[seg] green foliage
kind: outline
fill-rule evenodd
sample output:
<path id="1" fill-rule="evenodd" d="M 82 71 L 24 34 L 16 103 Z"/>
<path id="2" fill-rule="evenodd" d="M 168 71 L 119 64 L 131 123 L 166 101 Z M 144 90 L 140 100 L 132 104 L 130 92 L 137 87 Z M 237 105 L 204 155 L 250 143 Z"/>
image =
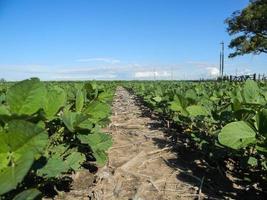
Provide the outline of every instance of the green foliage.
<path id="1" fill-rule="evenodd" d="M 95 160 L 103 166 L 106 160 L 106 151 L 110 147 L 112 142 L 111 137 L 103 133 L 98 133 L 102 139 L 97 139 L 95 131 L 97 127 L 103 125 L 102 121 L 106 121 L 110 114 L 110 105 L 113 95 L 115 89 L 114 85 L 101 84 L 51 83 L 53 82 L 45 83 L 36 78 L 33 78 L 12 84 L 7 90 L 0 90 L 1 101 L 0 110 L 0 194 L 1 198 L 28 199 L 33 199 L 40 195 L 39 191 L 44 191 L 44 186 L 48 184 L 54 184 L 58 180 L 64 177 L 67 173 L 81 169 L 84 162 L 94 162 Z M 80 135 L 87 136 L 91 136 L 85 144 L 78 139 Z"/>
<path id="2" fill-rule="evenodd" d="M 26 190 L 20 193 L 13 198 L 13 200 L 33 200 L 37 198 L 37 197 L 41 195 L 41 192 L 39 190 L 35 189 L 30 189 Z"/>
<path id="3" fill-rule="evenodd" d="M 158 103 L 162 101 L 162 98 L 159 96 L 157 96 L 153 98 L 154 101 Z"/>
<path id="4" fill-rule="evenodd" d="M 34 159 L 32 154 L 29 152 L 28 152 L 23 155 L 22 155 L 17 159 L 14 161 L 13 161 L 11 165 L 6 165 L 5 167 L 1 167 L 0 172 L 0 195 L 2 195 L 12 190 L 12 189 L 16 189 L 17 185 L 21 182 L 28 172 L 33 163 Z"/>
<path id="5" fill-rule="evenodd" d="M 84 105 L 84 97 L 83 93 L 79 88 L 76 94 L 76 99 L 75 104 L 76 102 L 75 107 L 76 105 L 76 110 L 77 112 L 81 112 Z"/>
<path id="6" fill-rule="evenodd" d="M 176 95 L 174 98 L 174 100 L 168 103 L 170 104 L 169 109 L 175 112 L 179 112 L 183 115 L 186 116 L 188 116 L 188 111 L 186 109 L 188 103 L 186 99 L 180 95 Z"/>
<path id="7" fill-rule="evenodd" d="M 74 152 L 70 154 L 65 160 L 66 165 L 70 167 L 68 168 L 70 168 L 75 171 L 81 168 L 81 165 L 86 159 L 85 155 L 79 152 Z"/>
<path id="8" fill-rule="evenodd" d="M 95 102 L 90 103 L 86 108 L 84 112 L 85 113 L 89 115 L 90 119 L 94 122 L 99 122 L 101 120 L 105 119 L 109 116 L 111 112 L 110 107 L 108 104 L 98 101 L 93 101 Z"/>
<path id="9" fill-rule="evenodd" d="M 95 157 L 98 164 L 98 165 L 103 166 L 105 163 L 107 159 L 106 150 L 112 146 L 112 141 L 111 136 L 104 133 L 102 133 L 98 131 L 97 131 L 92 134 L 86 135 L 78 135 L 78 137 L 82 143 L 90 145 L 91 149 L 92 147 L 94 157 Z"/>
<path id="10" fill-rule="evenodd" d="M 92 122 L 89 120 L 87 115 L 85 114 L 74 112 L 69 111 L 65 111 L 62 116 L 62 120 L 70 132 L 75 132 L 75 130 L 80 128 L 81 129 L 89 129 L 89 131 L 92 127 Z"/>
<path id="11" fill-rule="evenodd" d="M 25 80 L 21 82 L 17 83 L 10 88 L 7 93 L 6 100 L 10 108 L 10 111 L 18 115 L 29 115 L 33 114 L 43 107 L 45 103 L 46 91 L 44 84 L 44 83 L 40 82 L 40 80 L 36 78 L 33 78 L 29 80 Z"/>
<path id="12" fill-rule="evenodd" d="M 7 107 L 3 105 L 1 105 L 0 108 L 0 117 L 1 115 L 8 116 L 10 115 L 10 113 Z"/>
<path id="13" fill-rule="evenodd" d="M 260 135 L 261 134 L 267 138 L 267 109 L 265 109 L 261 110 L 259 113 L 258 111 L 257 120 L 257 124 Z"/>
<path id="14" fill-rule="evenodd" d="M 54 86 L 48 90 L 47 96 L 45 104 L 44 109 L 46 116 L 48 119 L 52 119 L 58 112 L 61 107 L 65 107 L 64 106 L 66 103 L 66 95 L 65 91 L 61 88 L 57 86 Z"/>
<path id="15" fill-rule="evenodd" d="M 266 24 L 267 18 L 267 0 L 251 0 L 248 6 L 241 11 L 237 11 L 233 13 L 233 15 L 229 18 L 225 20 L 228 26 L 227 30 L 230 35 L 237 35 L 230 43 L 229 47 L 235 49 L 235 52 L 231 53 L 228 57 L 233 57 L 246 54 L 252 53 L 256 54 L 263 53 L 267 53 L 267 22 Z"/>
<path id="16" fill-rule="evenodd" d="M 258 100 L 260 96 L 259 93 L 260 95 L 260 90 L 256 82 L 251 80 L 247 80 L 244 85 L 243 93 L 244 101 L 247 103 L 258 103 Z"/>
<path id="17" fill-rule="evenodd" d="M 256 158 L 251 156 L 250 158 L 249 156 L 248 163 L 251 167 L 252 166 L 257 166 L 257 159 Z"/>
<path id="18" fill-rule="evenodd" d="M 256 168 L 263 178 L 267 170 L 267 166 L 266 161 L 267 157 L 267 100 L 266 95 L 267 87 L 266 83 L 259 83 L 248 79 L 245 83 L 213 82 L 172 82 L 168 81 L 146 82 L 131 82 L 125 85 L 129 88 L 133 89 L 138 96 L 143 98 L 145 104 L 164 117 L 168 124 L 172 123 L 187 134 L 191 136 L 192 141 L 197 148 L 202 151 L 216 163 L 220 163 L 222 160 L 232 158 L 238 163 L 240 168 Z M 155 100 L 160 99 L 157 103 Z"/>
<path id="19" fill-rule="evenodd" d="M 189 106 L 185 109 L 188 111 L 189 115 L 193 117 L 200 116 L 206 116 L 208 115 L 208 111 L 202 106 L 196 105 L 193 105 Z"/>
<path id="20" fill-rule="evenodd" d="M 46 131 L 37 125 L 25 121 L 19 120 L 14 120 L 9 122 L 8 126 L 8 130 L 0 133 L 0 156 L 1 160 L 0 169 L 4 168 L 8 169 L 11 164 L 12 168 L 20 158 L 24 155 L 32 156 L 29 162 L 35 158 L 41 155 L 48 141 L 48 137 Z M 27 169 L 26 167 L 25 170 L 29 170 L 30 165 Z"/>
<path id="21" fill-rule="evenodd" d="M 238 121 L 240 122 L 234 122 L 230 123 L 223 127 L 219 135 L 218 134 L 218 139 L 220 143 L 226 146 L 234 149 L 238 149 L 246 147 L 251 144 L 255 143 L 256 139 L 255 137 L 256 135 L 255 131 L 248 125 L 243 121 Z"/>

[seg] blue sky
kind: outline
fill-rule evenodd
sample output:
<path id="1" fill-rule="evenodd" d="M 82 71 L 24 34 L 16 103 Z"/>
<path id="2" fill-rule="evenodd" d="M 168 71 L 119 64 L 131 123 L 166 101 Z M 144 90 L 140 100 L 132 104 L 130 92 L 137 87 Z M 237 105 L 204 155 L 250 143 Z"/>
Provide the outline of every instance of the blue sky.
<path id="1" fill-rule="evenodd" d="M 226 31 L 225 19 L 230 16 L 233 11 L 244 8 L 248 4 L 248 0 L 205 0 L 201 1 L 191 0 L 22 0 L 0 0 L 0 77 L 9 80 L 19 80 L 35 76 L 39 77 L 43 80 L 128 79 L 153 79 L 155 73 L 157 79 L 187 79 L 204 77 L 211 77 L 216 75 L 219 61 L 220 41 L 224 41 L 228 45 L 230 38 Z M 266 72 L 267 55 L 248 55 L 231 59 L 226 59 L 225 69 L 227 74 L 262 73 Z M 232 51 L 226 48 L 226 55 Z"/>

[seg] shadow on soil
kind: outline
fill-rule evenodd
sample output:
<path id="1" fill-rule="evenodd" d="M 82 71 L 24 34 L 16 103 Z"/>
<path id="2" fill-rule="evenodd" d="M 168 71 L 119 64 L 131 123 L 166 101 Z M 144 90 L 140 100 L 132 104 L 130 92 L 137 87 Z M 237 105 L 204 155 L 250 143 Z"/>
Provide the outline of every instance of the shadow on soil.
<path id="1" fill-rule="evenodd" d="M 141 98 L 135 97 L 136 105 L 140 107 L 142 112 L 141 117 L 149 117 L 152 121 L 152 123 L 148 125 L 151 130 L 159 130 L 165 133 L 165 139 L 152 138 L 155 144 L 160 148 L 169 147 L 176 156 L 176 158 L 174 159 L 165 160 L 166 164 L 178 171 L 177 179 L 197 187 L 201 188 L 201 192 L 206 196 L 205 199 L 249 199 L 253 200 L 260 199 L 266 199 L 263 193 L 253 188 L 247 188 L 241 173 L 227 173 L 221 167 L 225 165 L 223 160 L 219 163 L 215 163 L 211 160 L 202 152 L 194 147 L 193 143 L 187 135 L 183 134 L 183 130 L 179 127 L 172 124 L 168 127 L 163 117 L 155 113 L 147 107 Z M 134 92 L 130 91 L 128 92 L 132 93 Z"/>

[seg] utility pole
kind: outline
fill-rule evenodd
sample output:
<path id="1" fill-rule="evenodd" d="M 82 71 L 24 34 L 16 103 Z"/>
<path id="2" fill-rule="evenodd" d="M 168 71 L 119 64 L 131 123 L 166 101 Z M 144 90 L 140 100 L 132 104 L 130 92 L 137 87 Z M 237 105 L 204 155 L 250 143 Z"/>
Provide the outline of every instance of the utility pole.
<path id="1" fill-rule="evenodd" d="M 224 71 L 224 43 L 223 40 L 220 44 L 222 45 L 221 53 L 220 56 L 221 54 L 220 59 L 220 61 L 221 65 L 220 63 L 221 71 L 221 76 L 223 79 Z"/>
<path id="2" fill-rule="evenodd" d="M 220 66 L 219 73 L 221 77 L 222 71 L 222 65 L 221 67 L 222 61 L 222 54 L 220 50 Z"/>

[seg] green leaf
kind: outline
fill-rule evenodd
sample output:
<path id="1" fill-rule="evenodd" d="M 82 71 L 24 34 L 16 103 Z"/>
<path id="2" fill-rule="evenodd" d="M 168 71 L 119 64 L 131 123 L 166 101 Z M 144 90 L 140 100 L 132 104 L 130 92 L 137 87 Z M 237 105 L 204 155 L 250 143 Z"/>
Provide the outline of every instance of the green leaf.
<path id="1" fill-rule="evenodd" d="M 186 91 L 185 96 L 186 98 L 192 100 L 194 103 L 197 99 L 197 94 L 195 90 L 194 89 L 190 89 Z"/>
<path id="2" fill-rule="evenodd" d="M 20 120 L 14 120 L 9 122 L 8 127 L 8 131 L 6 132 L 1 132 L 0 135 L 0 158 L 7 157 L 11 154 L 12 155 L 12 159 L 16 161 L 16 159 L 17 159 L 28 152 L 31 152 L 32 155 L 36 157 L 40 156 L 43 152 L 43 150 L 47 144 L 48 140 L 48 135 L 46 131 L 42 128 L 39 126 L 26 121 Z"/>
<path id="3" fill-rule="evenodd" d="M 1 115 L 10 116 L 10 112 L 6 106 L 4 105 L 0 105 L 0 117 Z"/>
<path id="4" fill-rule="evenodd" d="M 3 93 L 1 94 L 0 95 L 0 104 L 2 104 L 6 99 L 6 95 Z M 0 90 L 0 92 L 1 92 L 1 91 Z"/>
<path id="5" fill-rule="evenodd" d="M 154 101 L 158 103 L 160 103 L 162 100 L 163 99 L 159 96 L 157 96 L 153 98 Z"/>
<path id="6" fill-rule="evenodd" d="M 251 144 L 255 143 L 256 137 L 255 139 L 256 134 L 255 132 L 246 122 L 242 121 L 237 121 L 239 122 L 234 122 L 230 123 L 223 127 L 221 131 L 218 136 L 218 139 L 221 144 L 231 148 L 234 149 L 240 149 L 246 147 Z"/>
<path id="7" fill-rule="evenodd" d="M 37 198 L 37 197 L 41 195 L 41 193 L 38 189 L 32 188 L 33 189 L 29 189 L 22 192 L 17 195 L 12 199 L 14 200 L 33 200 Z"/>
<path id="8" fill-rule="evenodd" d="M 0 195 L 13 189 L 15 189 L 18 183 L 21 182 L 29 170 L 34 160 L 34 157 L 39 157 L 43 152 L 43 150 L 47 144 L 48 140 L 48 136 L 45 130 L 38 125 L 33 124 L 22 120 L 14 120 L 9 122 L 7 132 L 0 132 L 0 157 L 1 161 L 0 168 Z"/>
<path id="9" fill-rule="evenodd" d="M 21 156 L 14 164 L 10 166 L 6 166 L 5 168 L 0 169 L 0 195 L 2 195 L 14 189 L 16 189 L 17 186 L 23 179 L 28 172 L 31 167 L 33 163 L 34 159 L 33 155 L 29 152 L 22 155 Z"/>
<path id="10" fill-rule="evenodd" d="M 78 137 L 81 141 L 82 143 L 89 144 L 92 149 L 96 149 L 107 150 L 112 146 L 112 137 L 109 135 L 105 133 L 99 132 L 94 132 L 94 133 L 86 135 L 79 135 Z"/>
<path id="11" fill-rule="evenodd" d="M 44 129 L 37 125 L 26 121 L 20 120 L 14 120 L 9 122 L 8 127 L 8 132 L 6 136 L 7 141 L 6 141 L 10 148 L 10 151 L 13 152 L 23 153 L 27 151 L 31 151 L 34 155 L 42 154 L 43 150 L 46 146 L 48 141 L 48 135 L 46 131 Z"/>
<path id="12" fill-rule="evenodd" d="M 182 110 L 183 109 L 180 105 L 179 102 L 175 101 L 171 101 L 173 102 L 170 102 L 170 104 L 169 108 L 173 111 L 178 112 Z"/>
<path id="13" fill-rule="evenodd" d="M 69 148 L 70 150 L 69 145 L 63 144 L 59 144 L 55 146 L 52 147 L 54 148 L 49 148 L 50 153 L 53 154 L 57 154 L 57 156 L 64 156 L 65 153 L 68 152 Z"/>
<path id="14" fill-rule="evenodd" d="M 44 106 L 45 102 L 46 93 L 46 89 L 44 85 L 44 83 L 40 82 L 40 80 L 36 78 L 32 78 L 32 79 L 22 81 L 17 83 L 10 88 L 7 93 L 6 99 L 12 113 L 14 113 L 18 115 L 31 115 L 35 113 Z"/>
<path id="15" fill-rule="evenodd" d="M 257 166 L 257 159 L 254 157 L 250 156 L 247 163 L 252 166 Z"/>
<path id="16" fill-rule="evenodd" d="M 235 86 L 229 95 L 231 98 L 231 102 L 235 103 L 233 102 L 239 102 L 237 103 L 242 102 L 242 97 L 241 90 L 240 86 Z"/>
<path id="17" fill-rule="evenodd" d="M 50 158 L 49 158 L 45 166 L 37 171 L 37 174 L 43 176 L 47 178 L 59 177 L 61 174 L 66 172 L 70 169 L 68 165 L 57 155 L 54 155 Z"/>
<path id="18" fill-rule="evenodd" d="M 192 106 L 188 106 L 186 109 L 191 117 L 202 116 L 207 116 L 209 114 L 207 110 L 206 111 L 205 107 L 198 105 L 190 105 Z"/>
<path id="19" fill-rule="evenodd" d="M 77 112 L 81 112 L 83 108 L 84 104 L 84 97 L 83 92 L 79 89 L 76 94 L 76 99 L 75 103 L 76 109 Z"/>
<path id="20" fill-rule="evenodd" d="M 112 138 L 111 136 L 104 133 L 98 132 L 94 132 L 93 134 L 85 135 L 83 135 L 79 134 L 78 137 L 80 139 L 81 143 L 88 144 L 91 148 L 93 150 L 93 154 L 96 159 L 97 163 L 101 166 L 104 165 L 107 159 L 106 151 L 112 146 Z"/>
<path id="21" fill-rule="evenodd" d="M 264 161 L 261 161 L 261 165 L 264 170 L 267 170 L 267 163 L 264 159 Z"/>
<path id="22" fill-rule="evenodd" d="M 111 111 L 110 108 L 111 107 L 107 104 L 99 101 L 95 101 L 89 104 L 84 112 L 85 113 L 89 115 L 92 120 L 92 121 L 97 122 L 101 120 L 106 119 L 109 115 Z"/>
<path id="23" fill-rule="evenodd" d="M 113 96 L 113 92 L 103 92 L 99 94 L 98 99 L 99 100 L 103 102 L 113 101 L 112 100 Z"/>
<path id="24" fill-rule="evenodd" d="M 236 110 L 234 113 L 234 114 L 237 119 L 237 120 L 248 121 L 254 117 L 256 113 L 255 112 L 255 111 L 251 109 L 244 108 L 242 109 Z"/>
<path id="25" fill-rule="evenodd" d="M 91 82 L 92 83 L 86 83 L 84 86 L 87 96 L 88 99 L 94 99 L 98 96 L 98 92 L 97 85 L 95 83 Z"/>
<path id="26" fill-rule="evenodd" d="M 46 99 L 46 103 L 44 107 L 44 109 L 46 116 L 48 119 L 52 119 L 58 112 L 60 108 L 64 106 L 66 102 L 66 94 L 64 90 L 58 87 L 54 86 L 54 87 L 48 90 L 47 98 Z"/>
<path id="27" fill-rule="evenodd" d="M 80 113 L 73 112 L 67 111 L 65 111 L 62 116 L 62 120 L 66 126 L 71 132 L 75 132 L 75 129 L 86 129 L 90 130 L 93 126 L 92 122 L 89 119 L 87 115 Z"/>
<path id="28" fill-rule="evenodd" d="M 178 95 L 179 96 L 176 96 L 174 100 L 170 102 L 170 104 L 169 109 L 175 112 L 180 112 L 182 115 L 187 116 L 189 114 L 186 110 L 185 108 L 186 108 L 187 101 L 182 97 Z"/>
<path id="29" fill-rule="evenodd" d="M 259 144 L 257 145 L 256 146 L 256 150 L 260 152 L 261 153 L 267 154 L 267 144 Z"/>
<path id="30" fill-rule="evenodd" d="M 264 109 L 260 111 L 257 115 L 257 124 L 259 133 L 266 137 L 267 137 L 267 109 Z"/>
<path id="31" fill-rule="evenodd" d="M 260 90 L 256 82 L 252 80 L 247 80 L 244 85 L 243 92 L 243 96 L 246 103 L 258 103 L 258 102 L 260 95 Z"/>
<path id="32" fill-rule="evenodd" d="M 81 165 L 86 159 L 85 155 L 79 152 L 74 152 L 72 153 L 66 158 L 65 163 L 71 168 L 75 171 L 79 169 L 81 166 Z"/>
<path id="33" fill-rule="evenodd" d="M 86 159 L 85 155 L 79 152 L 78 153 L 76 148 L 68 149 L 66 148 L 69 148 L 61 145 L 57 145 L 53 150 L 52 156 L 48 158 L 48 160 L 46 164 L 43 168 L 39 169 L 37 173 L 47 178 L 59 177 L 60 176 L 64 173 L 68 172 L 71 168 L 73 170 L 77 170 L 82 167 L 81 166 L 81 165 Z"/>
<path id="34" fill-rule="evenodd" d="M 95 157 L 96 161 L 99 166 L 104 166 L 107 161 L 108 157 L 106 152 L 102 150 L 98 149 L 97 149 L 93 151 L 93 156 Z"/>

